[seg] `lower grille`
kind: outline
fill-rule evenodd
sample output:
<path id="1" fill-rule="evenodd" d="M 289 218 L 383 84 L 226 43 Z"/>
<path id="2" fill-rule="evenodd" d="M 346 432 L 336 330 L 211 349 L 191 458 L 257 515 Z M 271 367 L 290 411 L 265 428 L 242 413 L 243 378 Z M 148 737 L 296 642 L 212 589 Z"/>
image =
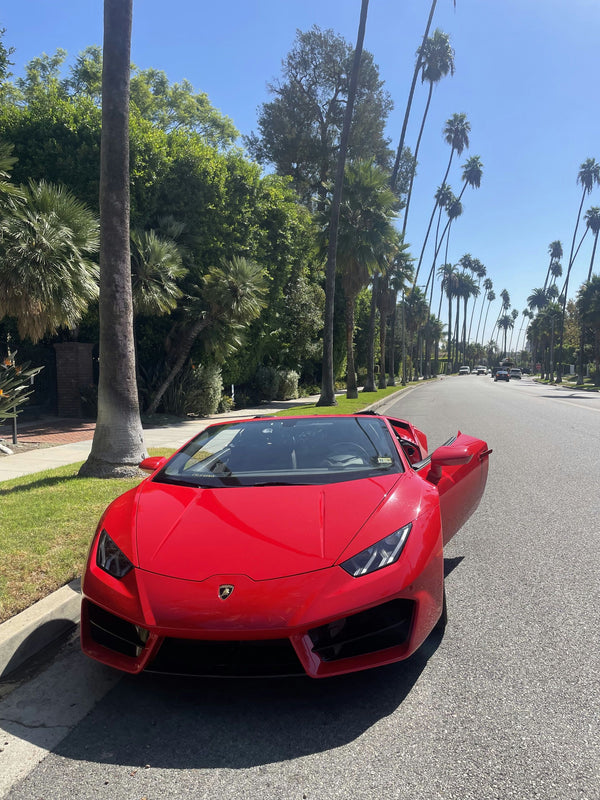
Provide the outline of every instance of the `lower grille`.
<path id="1" fill-rule="evenodd" d="M 89 617 L 90 633 L 93 640 L 98 644 L 123 655 L 135 658 L 141 653 L 148 636 L 148 632 L 141 628 L 108 612 L 92 603 L 89 603 Z"/>
<path id="2" fill-rule="evenodd" d="M 404 644 L 409 636 L 414 607 L 414 602 L 410 600 L 397 599 L 348 617 L 337 620 L 309 631 L 309 636 L 313 644 L 313 651 L 324 662 L 332 661 L 359 656 Z"/>
<path id="3" fill-rule="evenodd" d="M 217 641 L 165 638 L 157 655 L 147 667 L 145 671 L 181 675 L 211 677 L 262 677 L 303 675 L 305 674 L 293 647 L 288 639 L 249 641 Z"/>

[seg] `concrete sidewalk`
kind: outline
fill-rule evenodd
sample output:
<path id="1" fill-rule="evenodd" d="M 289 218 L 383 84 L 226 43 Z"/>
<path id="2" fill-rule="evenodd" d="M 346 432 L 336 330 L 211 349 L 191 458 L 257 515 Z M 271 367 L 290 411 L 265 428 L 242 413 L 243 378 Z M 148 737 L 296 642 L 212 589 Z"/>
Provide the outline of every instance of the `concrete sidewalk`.
<path id="1" fill-rule="evenodd" d="M 26 661 L 76 625 L 79 621 L 81 596 L 78 578 L 0 625 L 0 680 L 13 672 Z M 319 396 L 314 396 L 290 401 L 278 401 L 246 409 L 224 413 L 196 420 L 182 421 L 172 425 L 144 429 L 146 448 L 164 447 L 177 448 L 215 421 L 242 419 L 257 416 L 270 416 L 279 411 L 316 402 Z M 49 446 L 0 458 L 0 482 L 49 469 L 85 460 L 90 452 L 93 435 L 93 424 L 88 427 L 85 439 L 54 446 Z M 382 409 L 388 402 L 397 400 L 397 392 L 368 407 Z M 37 424 L 38 442 L 43 435 L 41 424 Z M 25 426 L 22 432 L 22 440 L 28 437 Z M 81 423 L 75 420 L 73 426 L 81 427 Z"/>
<path id="2" fill-rule="evenodd" d="M 62 419 L 36 423 L 22 427 L 18 434 L 18 442 L 39 443 L 41 447 L 26 452 L 0 457 L 0 482 L 49 469 L 85 460 L 90 453 L 94 431 L 95 423 L 72 420 L 70 426 L 68 420 Z M 178 448 L 213 422 L 229 419 L 233 420 L 257 416 L 269 416 L 284 409 L 315 403 L 318 399 L 318 395 L 289 401 L 277 401 L 241 410 L 212 415 L 208 417 L 194 420 L 183 420 L 170 425 L 144 428 L 144 437 L 147 448 L 164 447 Z M 7 433 L 3 441 L 10 447 L 10 439 Z"/>

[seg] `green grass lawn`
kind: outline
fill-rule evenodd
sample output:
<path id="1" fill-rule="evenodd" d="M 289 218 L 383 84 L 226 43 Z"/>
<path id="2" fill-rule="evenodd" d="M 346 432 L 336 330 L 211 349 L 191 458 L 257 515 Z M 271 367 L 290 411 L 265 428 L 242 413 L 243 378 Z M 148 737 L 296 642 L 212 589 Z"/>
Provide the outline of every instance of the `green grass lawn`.
<path id="1" fill-rule="evenodd" d="M 0 482 L 0 622 L 7 619 L 81 574 L 98 520 L 106 506 L 117 496 L 138 483 L 140 479 L 107 479 L 81 478 L 77 476 L 79 463 L 11 480 Z M 307 414 L 355 413 L 399 390 L 400 387 L 389 387 L 372 393 L 360 392 L 358 400 L 348 400 L 342 395 L 337 396 L 338 405 L 334 407 L 298 406 L 279 413 L 290 415 Z M 169 455 L 173 451 L 153 449 L 151 455 Z"/>
<path id="2" fill-rule="evenodd" d="M 28 475 L 0 483 L 0 623 L 81 574 L 95 529 L 102 512 L 115 497 L 139 483 L 139 479 L 110 479 L 78 478 L 80 463 Z M 173 450 L 152 450 L 153 455 L 169 455 Z"/>

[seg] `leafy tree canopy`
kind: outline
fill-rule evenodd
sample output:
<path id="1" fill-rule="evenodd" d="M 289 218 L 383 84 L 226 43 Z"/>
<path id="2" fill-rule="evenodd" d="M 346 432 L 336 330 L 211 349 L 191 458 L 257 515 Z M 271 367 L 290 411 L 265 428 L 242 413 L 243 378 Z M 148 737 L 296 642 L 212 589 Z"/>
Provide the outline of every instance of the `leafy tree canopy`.
<path id="1" fill-rule="evenodd" d="M 244 139 L 251 154 L 260 164 L 272 164 L 278 174 L 291 176 L 295 188 L 305 203 L 311 203 L 316 194 L 323 200 L 326 192 L 325 183 L 333 177 L 349 86 L 353 54 L 353 47 L 333 31 L 314 26 L 308 32 L 297 31 L 295 43 L 282 63 L 282 78 L 268 86 L 275 99 L 262 105 L 258 119 L 258 132 Z M 372 55 L 363 50 L 348 153 L 348 159 L 373 158 L 378 165 L 389 167 L 392 154 L 384 137 L 385 122 L 392 107 L 390 96 L 385 91 Z"/>

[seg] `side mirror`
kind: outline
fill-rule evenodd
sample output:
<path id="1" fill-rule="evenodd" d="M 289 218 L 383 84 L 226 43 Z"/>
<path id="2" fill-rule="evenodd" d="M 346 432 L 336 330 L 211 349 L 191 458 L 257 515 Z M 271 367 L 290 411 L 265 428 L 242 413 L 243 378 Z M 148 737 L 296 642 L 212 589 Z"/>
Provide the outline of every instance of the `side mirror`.
<path id="1" fill-rule="evenodd" d="M 437 484 L 442 476 L 442 467 L 447 466 L 455 466 L 469 463 L 473 456 L 468 446 L 462 446 L 442 445 L 434 451 L 431 457 L 431 467 L 426 479 L 431 482 Z"/>
<path id="2" fill-rule="evenodd" d="M 168 459 L 163 456 L 153 456 L 145 458 L 139 465 L 139 468 L 144 471 L 153 472 L 162 467 L 166 463 Z"/>

